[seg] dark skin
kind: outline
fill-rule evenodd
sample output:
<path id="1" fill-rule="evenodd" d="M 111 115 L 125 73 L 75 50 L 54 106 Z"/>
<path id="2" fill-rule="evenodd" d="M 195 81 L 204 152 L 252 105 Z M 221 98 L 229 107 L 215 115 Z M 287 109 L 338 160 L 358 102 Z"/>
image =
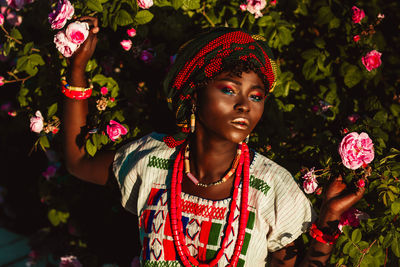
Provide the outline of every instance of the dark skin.
<path id="1" fill-rule="evenodd" d="M 197 105 L 196 120 L 196 130 L 190 141 L 191 152 L 190 157 L 191 172 L 203 183 L 209 183 L 219 180 L 230 168 L 236 153 L 237 144 L 245 139 L 251 132 L 261 118 L 264 108 L 265 87 L 260 78 L 254 72 L 242 73 L 241 77 L 233 76 L 226 72 L 217 76 L 199 95 L 195 95 L 193 102 Z M 66 166 L 71 174 L 83 180 L 94 183 L 104 185 L 111 174 L 110 169 L 115 153 L 114 151 L 106 151 L 99 153 L 93 158 L 86 158 L 84 148 L 79 146 L 76 141 L 82 129 L 86 124 L 86 116 L 88 112 L 88 105 L 87 100 L 73 100 L 65 97 L 64 106 L 64 146 Z M 365 188 L 359 188 L 356 192 L 345 193 L 346 186 L 340 176 L 334 179 L 324 194 L 324 199 L 320 214 L 316 223 L 319 229 L 331 229 L 332 224 L 337 224 L 341 214 L 362 198 Z M 282 249 L 272 253 L 270 266 L 322 266 L 326 264 L 334 246 L 325 244 L 313 240 L 310 245 L 301 263 L 296 263 L 298 250 L 294 241 Z M 73 86 L 87 87 L 84 68 L 93 54 L 97 43 L 97 34 L 99 30 L 97 18 L 83 17 L 91 26 L 89 37 L 71 58 L 69 84 Z M 182 190 L 187 193 L 212 200 L 224 199 L 231 195 L 233 178 L 219 185 L 206 188 L 200 188 L 187 179 L 183 179 Z"/>

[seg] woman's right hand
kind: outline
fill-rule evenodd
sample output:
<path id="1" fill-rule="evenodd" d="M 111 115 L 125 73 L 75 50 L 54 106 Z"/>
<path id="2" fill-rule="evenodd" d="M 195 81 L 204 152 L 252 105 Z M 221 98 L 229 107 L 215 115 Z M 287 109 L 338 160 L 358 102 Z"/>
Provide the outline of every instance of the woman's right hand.
<path id="1" fill-rule="evenodd" d="M 84 73 L 86 66 L 88 62 L 92 56 L 95 50 L 98 39 L 97 34 L 99 31 L 98 23 L 98 19 L 94 17 L 85 16 L 80 18 L 79 17 L 79 21 L 83 21 L 88 23 L 90 28 L 88 37 L 85 41 L 75 52 L 72 56 L 70 61 L 71 71 L 73 73 L 77 71 L 82 73 Z"/>

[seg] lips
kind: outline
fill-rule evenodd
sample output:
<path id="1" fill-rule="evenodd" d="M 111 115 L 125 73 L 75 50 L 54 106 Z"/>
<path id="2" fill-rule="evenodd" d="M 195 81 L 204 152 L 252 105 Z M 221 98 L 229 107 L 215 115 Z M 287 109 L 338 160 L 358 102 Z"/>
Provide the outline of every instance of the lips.
<path id="1" fill-rule="evenodd" d="M 243 130 L 248 128 L 249 124 L 249 123 L 248 119 L 244 118 L 237 118 L 233 120 L 232 119 L 231 123 L 233 126 L 239 129 Z"/>

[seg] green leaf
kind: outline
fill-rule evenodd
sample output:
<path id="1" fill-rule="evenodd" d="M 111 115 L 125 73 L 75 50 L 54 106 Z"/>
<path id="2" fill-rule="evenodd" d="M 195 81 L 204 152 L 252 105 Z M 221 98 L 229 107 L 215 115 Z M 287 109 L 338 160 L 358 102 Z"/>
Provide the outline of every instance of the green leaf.
<path id="1" fill-rule="evenodd" d="M 352 241 L 357 244 L 357 243 L 361 241 L 362 238 L 362 234 L 360 229 L 356 229 L 352 232 L 351 239 Z"/>
<path id="2" fill-rule="evenodd" d="M 40 54 L 33 54 L 29 56 L 29 62 L 34 66 L 39 65 L 41 66 L 45 64 L 45 63 Z"/>
<path id="3" fill-rule="evenodd" d="M 50 144 L 48 139 L 46 135 L 43 135 L 39 137 L 39 143 L 41 147 L 45 152 L 47 150 L 45 149 L 50 147 Z"/>
<path id="4" fill-rule="evenodd" d="M 172 3 L 172 7 L 176 10 L 178 10 L 183 4 L 183 0 L 172 0 L 171 3 Z"/>
<path id="5" fill-rule="evenodd" d="M 183 0 L 183 8 L 187 10 L 192 10 L 199 9 L 200 7 L 200 0 Z"/>
<path id="6" fill-rule="evenodd" d="M 10 33 L 10 36 L 14 38 L 14 39 L 21 40 L 22 40 L 22 36 L 19 30 L 15 28 L 13 28 Z"/>
<path id="7" fill-rule="evenodd" d="M 118 10 L 115 20 L 116 24 L 120 26 L 125 26 L 130 24 L 133 23 L 133 20 L 131 16 L 126 10 L 122 9 Z M 140 13 L 139 11 L 138 15 Z"/>
<path id="8" fill-rule="evenodd" d="M 386 111 L 382 110 L 378 112 L 377 112 L 373 118 L 375 120 L 381 123 L 382 124 L 386 123 L 388 115 Z"/>
<path id="9" fill-rule="evenodd" d="M 160 7 L 171 6 L 171 2 L 167 0 L 155 0 L 154 3 L 154 5 Z"/>
<path id="10" fill-rule="evenodd" d="M 57 214 L 57 211 L 54 209 L 52 209 L 49 211 L 47 216 L 50 222 L 53 226 L 58 226 L 60 223 L 60 219 Z"/>
<path id="11" fill-rule="evenodd" d="M 23 57 L 19 57 L 17 61 L 16 68 L 19 71 L 23 71 L 26 67 L 26 66 L 28 63 L 29 56 L 21 56 Z"/>
<path id="12" fill-rule="evenodd" d="M 396 201 L 391 204 L 391 210 L 394 215 L 398 214 L 400 211 L 400 199 L 397 199 Z"/>
<path id="13" fill-rule="evenodd" d="M 86 149 L 89 154 L 89 155 L 94 156 L 97 150 L 97 147 L 92 143 L 90 139 L 89 138 L 86 142 Z"/>
<path id="14" fill-rule="evenodd" d="M 23 51 L 24 55 L 28 55 L 30 53 L 32 48 L 33 48 L 34 44 L 33 42 L 28 42 L 30 43 L 27 43 L 24 47 Z"/>
<path id="15" fill-rule="evenodd" d="M 356 66 L 349 64 L 346 69 L 345 71 L 344 78 L 344 82 L 347 87 L 351 88 L 358 84 L 361 81 L 362 77 L 362 73 L 357 66 Z"/>
<path id="16" fill-rule="evenodd" d="M 143 24 L 145 24 L 149 22 L 153 19 L 154 16 L 150 11 L 146 10 L 142 10 L 138 12 L 135 18 L 135 22 L 140 25 Z"/>
<path id="17" fill-rule="evenodd" d="M 312 48 L 314 49 L 309 49 L 301 53 L 301 57 L 307 61 L 311 59 L 313 59 L 319 56 L 320 54 L 320 50 L 318 49 Z"/>
<path id="18" fill-rule="evenodd" d="M 50 118 L 57 112 L 58 105 L 57 101 L 56 103 L 53 103 L 48 109 L 47 117 Z"/>
<path id="19" fill-rule="evenodd" d="M 94 11 L 101 12 L 103 11 L 103 8 L 101 2 L 98 0 L 87 0 L 87 3 L 86 4 L 88 8 Z"/>
<path id="20" fill-rule="evenodd" d="M 392 243 L 391 245 L 391 249 L 393 253 L 394 253 L 396 257 L 400 258 L 400 253 L 399 240 L 396 238 L 394 238 Z"/>

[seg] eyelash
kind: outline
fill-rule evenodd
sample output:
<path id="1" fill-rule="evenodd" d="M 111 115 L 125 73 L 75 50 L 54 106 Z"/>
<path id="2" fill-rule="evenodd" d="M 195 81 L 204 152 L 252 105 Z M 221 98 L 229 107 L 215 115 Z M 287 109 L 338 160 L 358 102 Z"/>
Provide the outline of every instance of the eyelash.
<path id="1" fill-rule="evenodd" d="M 225 87 L 220 90 L 225 94 L 230 95 L 235 95 L 235 94 L 234 90 L 228 87 Z M 261 96 L 263 95 L 253 94 L 250 97 L 254 102 L 258 102 L 262 101 L 263 97 Z"/>

